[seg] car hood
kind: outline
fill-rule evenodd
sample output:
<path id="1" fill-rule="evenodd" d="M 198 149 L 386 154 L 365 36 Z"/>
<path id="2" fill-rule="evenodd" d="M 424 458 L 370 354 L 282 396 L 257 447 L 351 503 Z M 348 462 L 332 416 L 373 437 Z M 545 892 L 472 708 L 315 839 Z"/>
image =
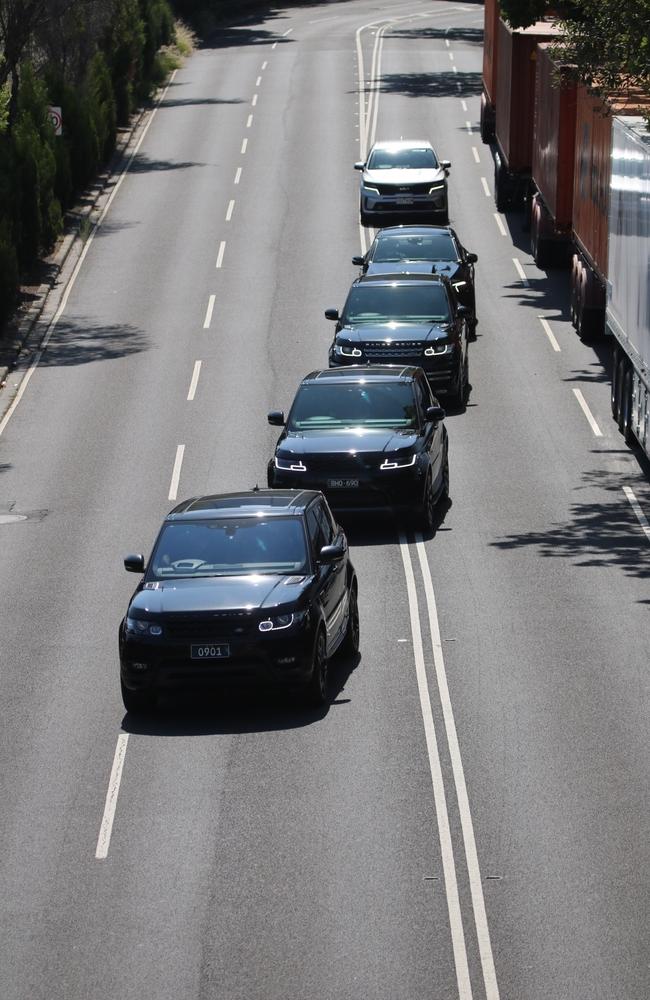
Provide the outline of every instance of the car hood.
<path id="1" fill-rule="evenodd" d="M 366 274 L 440 274 L 452 279 L 457 275 L 462 266 L 459 261 L 426 261 L 412 260 L 414 261 L 372 262 L 368 264 Z"/>
<path id="2" fill-rule="evenodd" d="M 144 584 L 143 588 L 134 596 L 129 609 L 154 614 L 244 610 L 251 611 L 274 608 L 295 601 L 306 587 L 310 578 L 304 576 L 250 575 L 239 576 L 191 578 L 162 580 Z"/>
<path id="3" fill-rule="evenodd" d="M 337 335 L 337 340 L 354 344 L 360 344 L 372 341 L 398 342 L 411 341 L 415 342 L 434 341 L 445 338 L 449 335 L 449 324 L 429 323 L 392 323 L 390 324 L 362 324 L 342 327 Z"/>
<path id="4" fill-rule="evenodd" d="M 348 427 L 329 430 L 323 429 L 288 433 L 278 449 L 279 457 L 292 456 L 357 454 L 362 455 L 402 452 L 414 448 L 417 441 L 417 435 L 411 430 Z"/>
<path id="5" fill-rule="evenodd" d="M 422 169 L 390 169 L 366 170 L 363 174 L 363 182 L 372 185 L 385 185 L 410 186 L 414 184 L 437 183 L 445 180 L 446 175 L 442 167 Z"/>

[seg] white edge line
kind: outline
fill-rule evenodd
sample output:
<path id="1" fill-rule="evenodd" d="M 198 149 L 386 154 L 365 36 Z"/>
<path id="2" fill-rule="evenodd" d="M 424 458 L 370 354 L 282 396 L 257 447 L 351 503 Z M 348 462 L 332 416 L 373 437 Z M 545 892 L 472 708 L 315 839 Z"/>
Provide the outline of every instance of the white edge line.
<path id="1" fill-rule="evenodd" d="M 593 416 L 583 395 L 580 389 L 573 388 L 573 392 L 584 414 L 588 421 L 595 436 L 599 437 L 603 436 L 598 424 Z"/>
<path id="2" fill-rule="evenodd" d="M 409 548 L 404 534 L 400 532 L 399 541 L 407 587 L 416 674 L 432 781 L 442 860 L 452 942 L 456 972 L 459 1000 L 471 1000 L 472 994 L 454 858 L 445 791 L 425 667 L 417 593 Z"/>
<path id="3" fill-rule="evenodd" d="M 499 213 L 494 213 L 494 218 L 502 236 L 506 236 L 507 232 L 504 224 Z"/>
<path id="4" fill-rule="evenodd" d="M 544 330 L 550 342 L 552 347 L 555 352 L 561 352 L 560 346 L 546 318 L 542 316 L 538 316 Z"/>
<path id="5" fill-rule="evenodd" d="M 202 363 L 200 359 L 195 362 L 192 376 L 187 398 L 187 401 L 192 401 L 194 400 L 200 374 Z"/>
<path id="6" fill-rule="evenodd" d="M 453 710 L 446 676 L 435 596 L 425 545 L 420 534 L 416 532 L 415 537 L 419 561 L 423 579 L 428 612 L 431 642 L 437 683 L 453 774 L 463 837 L 476 930 L 486 995 L 486 1000 L 499 1000 L 499 995 L 482 885 L 473 824 Z"/>
<path id="7" fill-rule="evenodd" d="M 177 446 L 168 498 L 171 501 L 175 501 L 177 497 L 178 488 L 185 447 L 184 443 Z"/>
<path id="8" fill-rule="evenodd" d="M 644 514 L 632 488 L 628 486 L 623 486 L 622 489 L 631 506 L 648 541 L 650 542 L 650 524 Z"/>
<path id="9" fill-rule="evenodd" d="M 211 322 L 213 312 L 216 299 L 216 294 L 210 294 L 209 298 L 205 316 L 203 325 L 203 329 L 209 329 Z"/>
<path id="10" fill-rule="evenodd" d="M 529 282 L 520 261 L 516 258 L 512 258 L 513 263 L 520 279 L 522 283 L 527 287 L 529 287 Z"/>
<path id="11" fill-rule="evenodd" d="M 105 859 L 108 854 L 117 802 L 129 736 L 127 733 L 120 733 L 118 737 L 106 796 L 105 805 L 98 838 L 95 855 L 96 859 Z"/>
<path id="12" fill-rule="evenodd" d="M 93 226 L 65 289 L 60 303 L 50 324 L 46 334 L 32 362 L 24 376 L 14 399 L 0 423 L 0 436 L 1 436 L 20 401 L 35 370 L 36 370 L 63 313 L 72 290 L 90 247 L 99 228 L 102 224 L 111 205 L 143 142 L 157 112 L 168 91 L 178 71 L 174 70 L 169 78 L 169 82 L 160 96 L 142 133 L 114 187 L 97 221 Z"/>

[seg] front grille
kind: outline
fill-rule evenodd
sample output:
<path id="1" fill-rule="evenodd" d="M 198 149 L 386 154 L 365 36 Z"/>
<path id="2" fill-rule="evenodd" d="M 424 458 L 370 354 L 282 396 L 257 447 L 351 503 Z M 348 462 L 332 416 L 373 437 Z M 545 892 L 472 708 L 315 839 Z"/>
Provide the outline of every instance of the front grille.
<path id="1" fill-rule="evenodd" d="M 257 619 L 251 612 L 245 611 L 238 612 L 209 612 L 190 614 L 165 616 L 162 623 L 167 637 L 176 641 L 205 642 L 212 642 L 224 639 L 244 638 L 255 631 L 257 624 Z"/>
<path id="2" fill-rule="evenodd" d="M 386 185 L 380 184 L 374 185 L 378 190 L 381 195 L 385 196 L 408 197 L 412 195 L 428 195 L 433 183 L 423 183 L 407 185 Z"/>
<path id="3" fill-rule="evenodd" d="M 368 358 L 380 358 L 389 363 L 394 359 L 419 359 L 422 354 L 423 346 L 421 342 L 405 341 L 395 341 L 391 343 L 387 343 L 383 341 L 372 341 L 364 344 L 363 347 L 364 352 Z"/>
<path id="4" fill-rule="evenodd" d="M 361 456 L 347 453 L 340 453 L 331 455 L 311 455 L 307 458 L 309 471 L 326 474 L 327 478 L 354 478 L 366 469 L 374 467 Z"/>

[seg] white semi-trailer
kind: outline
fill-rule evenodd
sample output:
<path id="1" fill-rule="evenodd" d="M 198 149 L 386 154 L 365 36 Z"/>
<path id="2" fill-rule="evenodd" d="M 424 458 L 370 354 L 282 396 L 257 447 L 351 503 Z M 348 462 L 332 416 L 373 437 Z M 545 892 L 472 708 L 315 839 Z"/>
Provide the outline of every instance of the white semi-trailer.
<path id="1" fill-rule="evenodd" d="M 612 136 L 608 239 L 608 267 L 606 321 L 607 331 L 615 338 L 612 373 L 612 412 L 628 444 L 636 440 L 650 459 L 650 132 L 643 118 L 616 116 L 612 122 Z"/>

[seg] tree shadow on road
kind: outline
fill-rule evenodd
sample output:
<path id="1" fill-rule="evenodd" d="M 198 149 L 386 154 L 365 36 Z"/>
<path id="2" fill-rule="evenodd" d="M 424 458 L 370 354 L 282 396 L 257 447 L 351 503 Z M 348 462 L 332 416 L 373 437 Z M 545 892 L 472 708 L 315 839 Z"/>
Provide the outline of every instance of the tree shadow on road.
<path id="1" fill-rule="evenodd" d="M 385 37 L 389 39 L 416 40 L 414 41 L 445 39 L 479 45 L 483 45 L 484 33 L 483 28 L 456 26 L 448 28 L 440 28 L 432 27 L 416 29 L 409 29 L 403 28 L 392 30 L 386 33 Z"/>
<path id="2" fill-rule="evenodd" d="M 41 368 L 52 367 L 73 366 L 101 361 L 110 361 L 147 350 L 150 346 L 148 337 L 139 329 L 129 324 L 100 325 L 92 321 L 85 322 L 81 319 L 60 321 L 39 362 Z"/>
<path id="3" fill-rule="evenodd" d="M 482 92 L 482 78 L 480 73 L 468 72 L 461 72 L 455 73 L 447 71 L 436 73 L 410 73 L 388 74 L 383 75 L 374 86 L 367 89 L 387 95 L 399 95 L 413 98 L 454 96 L 458 97 L 478 95 Z"/>

